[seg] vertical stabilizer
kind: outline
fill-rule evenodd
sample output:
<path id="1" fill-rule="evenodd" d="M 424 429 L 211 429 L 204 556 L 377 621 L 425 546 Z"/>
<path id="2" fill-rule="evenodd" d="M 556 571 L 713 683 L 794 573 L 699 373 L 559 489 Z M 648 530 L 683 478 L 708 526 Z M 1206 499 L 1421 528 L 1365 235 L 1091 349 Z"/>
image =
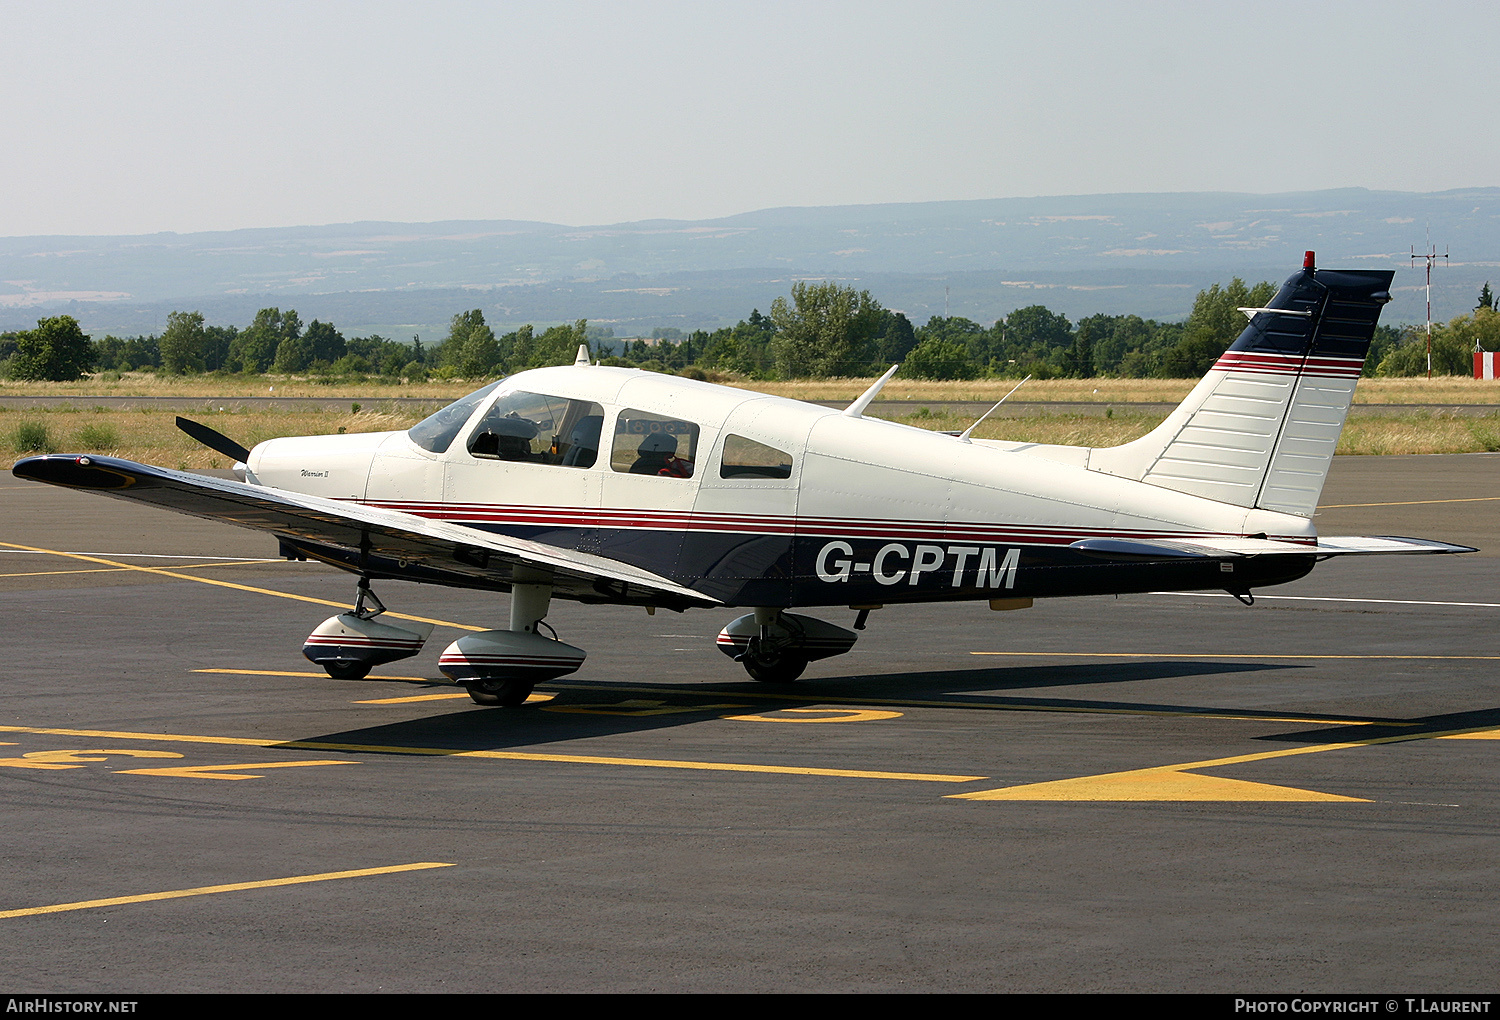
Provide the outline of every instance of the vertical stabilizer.
<path id="1" fill-rule="evenodd" d="M 1393 272 L 1316 270 L 1310 251 L 1303 270 L 1287 280 L 1266 308 L 1243 309 L 1252 321 L 1177 409 L 1151 433 L 1122 447 L 1090 450 L 1088 468 L 1248 508 L 1254 507 L 1312 517 L 1383 305 L 1389 301 Z"/>

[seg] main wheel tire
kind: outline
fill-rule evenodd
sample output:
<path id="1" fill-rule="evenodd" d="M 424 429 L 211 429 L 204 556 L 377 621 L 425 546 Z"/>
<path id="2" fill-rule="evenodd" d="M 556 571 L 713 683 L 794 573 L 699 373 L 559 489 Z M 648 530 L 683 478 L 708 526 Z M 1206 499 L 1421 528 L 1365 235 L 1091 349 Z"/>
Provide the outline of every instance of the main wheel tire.
<path id="1" fill-rule="evenodd" d="M 525 681 L 511 680 L 474 680 L 465 685 L 473 703 L 489 707 L 519 707 L 523 705 L 532 692 L 534 685 Z"/>
<path id="2" fill-rule="evenodd" d="M 331 678 L 339 680 L 362 680 L 370 673 L 371 666 L 360 663 L 340 663 L 328 662 L 323 664 L 325 670 Z"/>
<path id="3" fill-rule="evenodd" d="M 799 678 L 809 664 L 807 659 L 796 655 L 785 654 L 763 659 L 744 659 L 743 664 L 750 677 L 758 682 L 778 684 L 791 683 Z"/>

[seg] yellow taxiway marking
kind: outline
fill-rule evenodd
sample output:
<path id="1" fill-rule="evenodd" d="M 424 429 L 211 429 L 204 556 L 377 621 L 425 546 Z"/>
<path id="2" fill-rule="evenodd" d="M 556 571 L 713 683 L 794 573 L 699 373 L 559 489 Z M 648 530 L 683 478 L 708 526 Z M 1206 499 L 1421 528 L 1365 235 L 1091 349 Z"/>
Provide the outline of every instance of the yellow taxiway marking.
<path id="1" fill-rule="evenodd" d="M 109 755 L 142 758 L 182 758 L 182 754 L 170 751 L 131 749 L 65 750 L 30 751 L 17 758 L 0 758 L 0 767 L 42 770 L 55 770 L 83 768 L 84 764 L 105 761 Z"/>
<path id="2" fill-rule="evenodd" d="M 788 723 L 833 723 L 886 720 L 901 717 L 903 713 L 893 711 L 808 707 L 779 710 L 786 713 L 806 713 L 807 715 L 792 716 L 763 714 L 727 715 L 721 717 L 727 720 Z"/>
<path id="3" fill-rule="evenodd" d="M 355 704 L 369 704 L 376 705 L 397 704 L 444 700 L 469 699 L 469 694 L 465 691 L 457 693 L 446 693 L 364 700 L 353 702 Z M 549 693 L 533 693 L 527 697 L 525 704 L 540 704 L 553 700 L 557 695 Z"/>
<path id="4" fill-rule="evenodd" d="M 217 668 L 203 668 L 190 671 L 196 673 L 292 677 L 330 679 L 325 671 L 285 671 Z M 379 681 L 395 681 L 428 683 L 441 682 L 428 677 L 404 676 L 367 676 L 364 680 Z"/>
<path id="5" fill-rule="evenodd" d="M 1111 653 L 1048 651 L 971 651 L 971 655 L 1072 658 L 1130 658 L 1153 659 L 1206 659 L 1349 660 L 1364 660 L 1379 659 L 1402 660 L 1480 661 L 1500 660 L 1500 655 L 1412 655 L 1390 654 L 1263 654 L 1248 652 L 1238 653 Z"/>
<path id="6" fill-rule="evenodd" d="M 247 746 L 281 749 L 294 749 L 475 758 L 512 761 L 623 766 L 682 770 L 736 772 L 844 778 L 862 778 L 947 783 L 966 783 L 990 778 L 982 775 L 960 775 L 768 765 L 760 764 L 537 753 L 485 750 L 463 750 L 392 745 L 369 745 L 314 741 L 282 741 L 265 739 L 12 726 L 0 726 L 0 732 L 93 737 Z"/>
<path id="7" fill-rule="evenodd" d="M 281 762 L 186 766 L 119 770 L 118 774 L 125 774 L 227 780 L 257 779 L 264 777 L 247 772 L 235 772 L 234 770 L 253 769 L 257 771 L 268 769 L 353 764 L 359 763 L 346 759 L 334 760 L 316 760 Z"/>
<path id="8" fill-rule="evenodd" d="M 1316 509 L 1352 508 L 1386 506 L 1418 505 L 1500 500 L 1500 497 L 1476 497 L 1451 499 L 1369 503 L 1353 504 L 1321 505 Z"/>
<path id="9" fill-rule="evenodd" d="M 1500 728 L 1447 734 L 1438 739 L 1468 739 L 1491 740 L 1500 740 Z"/>
<path id="10" fill-rule="evenodd" d="M 0 541 L 0 547 L 68 558 L 94 563 L 116 569 L 149 573 L 181 580 L 187 580 L 242 591 L 333 607 L 342 610 L 353 609 L 348 604 L 307 596 L 177 572 L 164 568 L 129 564 L 84 554 L 59 551 Z M 389 617 L 477 632 L 486 628 L 392 612 L 387 612 Z"/>
<path id="11" fill-rule="evenodd" d="M 1151 801 L 1370 802 L 1363 799 L 1275 785 L 1189 774 L 1190 771 L 1298 755 L 1431 738 L 1462 738 L 1497 732 L 1491 727 L 1391 736 L 1261 752 L 1230 757 L 1013 786 L 946 796 L 952 799 L 1043 801 Z"/>
<path id="12" fill-rule="evenodd" d="M 0 918 L 28 916 L 223 893 L 396 873 L 456 866 L 452 863 L 432 862 L 421 862 L 409 864 L 324 873 L 258 881 L 244 882 L 73 902 L 36 907 L 0 911 Z"/>
<path id="13" fill-rule="evenodd" d="M 103 567 L 99 568 L 85 568 L 69 570 L 0 573 L 0 578 L 68 575 L 75 574 L 92 574 L 108 572 L 119 572 L 132 569 L 128 567 Z M 189 569 L 275 562 L 258 559 L 252 560 L 236 560 L 183 564 L 179 565 L 177 569 Z"/>

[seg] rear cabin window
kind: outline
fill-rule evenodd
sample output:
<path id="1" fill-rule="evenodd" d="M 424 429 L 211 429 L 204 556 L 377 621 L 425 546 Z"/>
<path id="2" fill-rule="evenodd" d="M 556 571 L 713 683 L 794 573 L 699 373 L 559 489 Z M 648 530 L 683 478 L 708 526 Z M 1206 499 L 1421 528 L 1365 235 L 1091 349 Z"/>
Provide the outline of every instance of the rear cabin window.
<path id="1" fill-rule="evenodd" d="M 602 408 L 597 403 L 523 391 L 500 395 L 469 434 L 468 451 L 475 458 L 582 468 L 591 467 L 597 460 L 604 417 Z"/>
<path id="2" fill-rule="evenodd" d="M 720 478 L 753 478 L 786 479 L 790 477 L 792 468 L 792 458 L 790 454 L 747 438 L 731 434 L 726 435 L 720 469 Z"/>
<path id="3" fill-rule="evenodd" d="M 615 472 L 682 478 L 690 477 L 694 474 L 700 427 L 693 423 L 647 411 L 627 409 L 621 411 L 616 421 L 611 456 L 611 467 Z"/>

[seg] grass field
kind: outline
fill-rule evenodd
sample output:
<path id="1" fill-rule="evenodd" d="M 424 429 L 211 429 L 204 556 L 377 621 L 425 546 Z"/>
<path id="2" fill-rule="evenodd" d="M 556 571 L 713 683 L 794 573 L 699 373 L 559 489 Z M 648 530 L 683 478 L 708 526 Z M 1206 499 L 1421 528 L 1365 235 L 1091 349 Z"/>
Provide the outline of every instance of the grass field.
<path id="1" fill-rule="evenodd" d="M 130 410 L 70 407 L 0 411 L 0 462 L 8 467 L 17 457 L 36 452 L 97 452 L 180 469 L 228 467 L 229 459 L 204 448 L 174 427 L 175 412 L 150 409 Z M 1361 415 L 1356 407 L 1344 429 L 1339 454 L 1403 454 L 1500 451 L 1500 414 L 1458 416 L 1439 412 Z M 384 405 L 366 395 L 367 407 L 359 412 L 307 410 L 226 410 L 191 415 L 248 447 L 271 437 L 384 431 L 408 428 L 443 399 L 421 408 Z M 992 418 L 979 425 L 976 437 L 1079 446 L 1113 446 L 1147 434 L 1163 416 L 1115 412 L 1111 416 L 1043 413 L 1019 418 Z M 934 430 L 962 430 L 974 419 L 922 409 L 896 420 Z"/>
<path id="2" fill-rule="evenodd" d="M 404 384 L 373 379 L 365 382 L 324 382 L 311 379 L 208 376 L 167 379 L 139 371 L 111 381 L 97 377 L 68 383 L 0 382 L 0 396 L 57 395 L 86 396 L 275 397 L 322 397 L 367 402 L 414 397 L 446 402 L 475 389 L 482 381 L 440 381 Z M 1011 399 L 1021 401 L 1179 403 L 1197 381 L 1188 379 L 1063 379 L 1028 381 Z M 1412 404 L 1500 404 L 1500 381 L 1451 377 L 1360 380 L 1355 403 Z M 1017 380 L 943 381 L 903 380 L 897 377 L 881 393 L 886 399 L 948 401 L 996 401 L 1015 385 Z M 851 401 L 866 389 L 874 379 L 835 379 L 793 382 L 747 382 L 723 380 L 731 385 L 798 399 Z"/>

